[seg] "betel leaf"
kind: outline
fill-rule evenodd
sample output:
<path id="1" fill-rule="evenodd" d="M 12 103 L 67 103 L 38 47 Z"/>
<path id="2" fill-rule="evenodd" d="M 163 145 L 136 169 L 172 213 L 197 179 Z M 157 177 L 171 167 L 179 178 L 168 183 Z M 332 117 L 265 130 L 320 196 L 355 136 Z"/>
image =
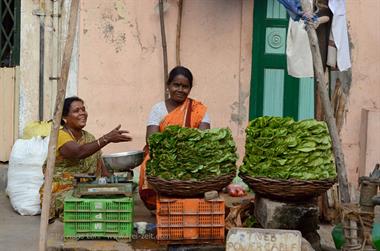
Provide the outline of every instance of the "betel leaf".
<path id="1" fill-rule="evenodd" d="M 209 178 L 235 172 L 237 159 L 236 148 L 230 129 L 226 128 L 215 128 L 206 130 L 202 130 L 190 128 L 184 128 L 177 126 L 168 126 L 163 132 L 152 134 L 148 140 L 150 152 L 150 160 L 148 161 L 146 170 L 148 175 L 162 178 L 168 180 L 176 179 L 177 180 L 206 180 Z"/>
<path id="2" fill-rule="evenodd" d="M 336 177 L 335 165 L 333 159 L 331 140 L 328 129 L 325 122 L 317 121 L 312 119 L 295 122 L 292 118 L 273 117 L 265 116 L 251 121 L 246 129 L 246 136 L 245 155 L 242 166 L 240 168 L 241 172 L 254 177 L 266 177 L 278 179 L 322 180 Z"/>

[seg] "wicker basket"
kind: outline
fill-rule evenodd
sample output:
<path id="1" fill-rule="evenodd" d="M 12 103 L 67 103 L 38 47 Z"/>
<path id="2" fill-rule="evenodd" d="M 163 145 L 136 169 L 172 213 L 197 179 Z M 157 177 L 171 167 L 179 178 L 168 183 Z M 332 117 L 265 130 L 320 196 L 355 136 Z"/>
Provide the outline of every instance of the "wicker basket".
<path id="1" fill-rule="evenodd" d="M 224 175 L 208 179 L 209 180 L 195 181 L 168 180 L 166 180 L 156 177 L 151 176 L 147 176 L 148 183 L 153 186 L 153 187 L 159 194 L 171 196 L 186 197 L 195 197 L 203 195 L 205 192 L 213 190 L 220 191 L 225 187 L 231 183 L 236 174 L 232 173 L 233 174 Z"/>
<path id="2" fill-rule="evenodd" d="M 239 173 L 239 175 L 245 183 L 247 183 L 249 187 L 253 189 L 255 193 L 267 198 L 283 201 L 292 201 L 309 200 L 320 195 L 326 191 L 335 183 L 335 179 L 321 180 L 312 180 L 308 181 L 304 180 L 296 180 L 292 179 L 286 180 L 280 180 L 272 179 L 264 177 L 252 177 Z"/>

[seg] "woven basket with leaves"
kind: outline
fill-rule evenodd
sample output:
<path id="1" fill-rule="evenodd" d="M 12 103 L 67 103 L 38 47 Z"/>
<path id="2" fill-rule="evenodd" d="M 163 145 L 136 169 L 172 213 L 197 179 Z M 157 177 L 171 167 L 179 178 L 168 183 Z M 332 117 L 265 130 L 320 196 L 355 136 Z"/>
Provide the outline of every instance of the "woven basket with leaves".
<path id="1" fill-rule="evenodd" d="M 148 183 L 160 194 L 165 195 L 183 197 L 191 197 L 202 196 L 205 192 L 213 190 L 220 191 L 229 184 L 230 184 L 234 177 L 235 177 L 235 173 L 230 173 L 232 174 L 223 175 L 216 177 L 210 178 L 206 180 L 193 181 L 171 180 L 165 180 L 159 177 L 147 176 Z"/>
<path id="2" fill-rule="evenodd" d="M 246 184 L 256 193 L 264 197 L 277 200 L 284 201 L 293 201 L 308 200 L 312 198 L 320 195 L 326 191 L 335 183 L 335 179 L 319 180 L 297 180 L 293 179 L 285 180 L 280 180 L 263 177 L 251 177 L 245 174 L 239 173 L 239 175 Z"/>

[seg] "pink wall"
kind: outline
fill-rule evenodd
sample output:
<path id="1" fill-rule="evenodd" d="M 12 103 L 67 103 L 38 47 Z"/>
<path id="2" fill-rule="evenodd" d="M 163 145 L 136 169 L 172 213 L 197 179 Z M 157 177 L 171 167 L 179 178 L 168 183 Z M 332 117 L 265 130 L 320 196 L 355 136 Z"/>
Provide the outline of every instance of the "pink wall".
<path id="1" fill-rule="evenodd" d="M 380 8 L 380 1 L 374 0 L 347 0 L 347 17 L 352 50 L 352 82 L 349 99 L 348 110 L 345 123 L 341 134 L 345 157 L 345 160 L 350 181 L 354 183 L 357 183 L 359 163 L 359 134 L 361 122 L 361 110 L 365 108 L 372 110 L 380 110 L 380 51 L 379 47 L 380 43 L 380 17 L 377 12 Z M 377 157 L 377 161 L 380 161 L 380 153 Z M 379 133 L 377 130 L 371 133 Z M 377 145 L 380 147 L 380 141 Z"/>
<path id="2" fill-rule="evenodd" d="M 140 149 L 144 146 L 146 121 L 152 105 L 162 100 L 164 91 L 162 53 L 159 17 L 157 6 L 158 1 L 149 0 L 129 1 L 114 0 L 110 1 L 92 0 L 81 1 L 79 51 L 78 95 L 85 100 L 89 113 L 87 129 L 98 137 L 107 132 L 120 123 L 122 127 L 129 130 L 134 138 L 133 142 L 107 146 L 103 152 L 113 152 Z M 248 111 L 248 99 L 251 69 L 251 56 L 253 0 L 192 0 L 184 1 L 181 40 L 181 63 L 192 70 L 194 77 L 194 86 L 190 96 L 200 100 L 208 106 L 213 127 L 230 127 L 239 145 L 239 151 L 241 155 L 244 147 L 244 129 L 247 123 Z M 169 5 L 165 13 L 165 20 L 168 48 L 169 68 L 175 67 L 175 41 L 177 18 L 177 0 L 168 0 Z"/>
<path id="3" fill-rule="evenodd" d="M 148 0 L 132 1 L 112 0 L 108 1 L 94 0 L 81 0 L 79 51 L 78 95 L 85 99 L 89 112 L 88 130 L 99 136 L 110 130 L 119 123 L 131 131 L 134 141 L 127 144 L 109 145 L 103 152 L 115 152 L 142 148 L 144 144 L 146 121 L 152 105 L 163 99 L 163 71 L 161 39 L 157 1 Z M 181 62 L 192 70 L 194 77 L 194 86 L 191 95 L 208 105 L 213 127 L 230 127 L 237 142 L 240 155 L 244 154 L 244 131 L 247 121 L 249 105 L 248 101 L 251 67 L 253 0 L 191 0 L 184 3 L 181 42 Z M 361 108 L 380 109 L 380 51 L 378 47 L 380 43 L 380 28 L 380 17 L 376 12 L 380 7 L 380 1 L 372 0 L 347 0 L 347 15 L 352 51 L 352 85 L 349 98 L 345 123 L 341 133 L 349 179 L 356 183 L 359 163 L 359 136 Z M 170 69 L 175 65 L 175 38 L 177 14 L 176 0 L 168 0 L 169 5 L 165 13 L 165 19 Z"/>

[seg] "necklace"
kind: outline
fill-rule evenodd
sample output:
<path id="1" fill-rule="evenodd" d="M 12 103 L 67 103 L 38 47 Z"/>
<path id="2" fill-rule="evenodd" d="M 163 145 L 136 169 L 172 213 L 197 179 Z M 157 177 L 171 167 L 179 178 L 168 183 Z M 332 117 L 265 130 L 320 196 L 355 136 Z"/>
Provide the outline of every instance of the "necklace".
<path id="1" fill-rule="evenodd" d="M 82 135 L 81 136 L 79 139 L 76 139 L 76 136 L 75 138 L 71 130 L 66 126 L 64 126 L 70 135 L 73 139 L 75 141 L 78 143 L 79 143 L 79 141 L 84 135 L 84 133 L 82 129 L 81 131 Z M 84 159 L 79 159 L 78 162 L 79 160 L 79 165 L 82 166 L 84 166 Z"/>
<path id="2" fill-rule="evenodd" d="M 70 129 L 70 127 L 69 129 L 66 125 L 65 127 L 69 133 L 72 138 L 76 141 L 78 142 L 82 137 L 83 135 L 83 131 L 81 130 L 82 135 L 81 136 L 79 139 L 75 139 L 77 138 L 75 137 Z"/>

